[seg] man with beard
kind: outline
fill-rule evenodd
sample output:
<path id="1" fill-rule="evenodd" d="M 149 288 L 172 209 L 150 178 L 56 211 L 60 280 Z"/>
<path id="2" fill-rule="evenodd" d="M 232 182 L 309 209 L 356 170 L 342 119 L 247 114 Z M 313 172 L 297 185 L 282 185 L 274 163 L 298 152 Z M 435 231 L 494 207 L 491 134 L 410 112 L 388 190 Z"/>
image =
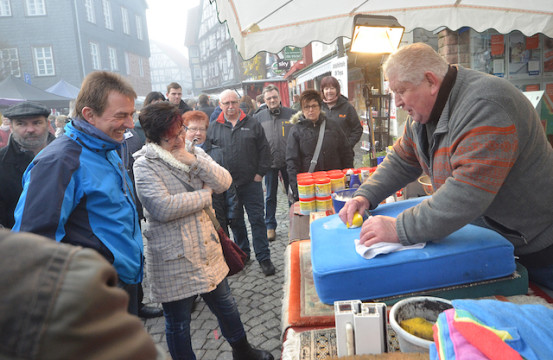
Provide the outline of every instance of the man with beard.
<path id="1" fill-rule="evenodd" d="M 14 223 L 14 212 L 20 195 L 22 191 L 22 177 L 25 170 L 34 157 L 48 144 L 56 138 L 48 132 L 48 123 L 47 118 L 51 111 L 41 104 L 30 102 L 23 102 L 12 106 L 4 112 L 5 116 L 11 119 L 11 134 L 7 146 L 0 149 L 0 224 L 7 228 L 11 228 Z"/>

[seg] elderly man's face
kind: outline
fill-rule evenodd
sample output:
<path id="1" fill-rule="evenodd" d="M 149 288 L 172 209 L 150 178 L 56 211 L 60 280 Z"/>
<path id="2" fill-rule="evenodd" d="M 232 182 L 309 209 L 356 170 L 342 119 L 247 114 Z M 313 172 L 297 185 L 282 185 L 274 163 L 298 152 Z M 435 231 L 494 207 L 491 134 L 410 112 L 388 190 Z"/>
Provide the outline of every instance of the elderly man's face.
<path id="1" fill-rule="evenodd" d="M 36 150 L 40 149 L 46 145 L 48 134 L 48 122 L 46 116 L 32 116 L 24 118 L 17 118 L 11 119 L 11 125 L 12 135 L 15 141 L 23 147 L 30 150 Z"/>
<path id="2" fill-rule="evenodd" d="M 415 85 L 409 82 L 396 81 L 394 77 L 389 80 L 390 88 L 394 93 L 396 106 L 400 107 L 404 110 L 407 111 L 414 121 L 425 125 L 429 120 L 430 115 L 435 102 L 439 85 L 437 87 L 425 78 L 419 85 Z"/>
<path id="3" fill-rule="evenodd" d="M 228 92 L 221 97 L 220 102 L 220 106 L 226 118 L 230 121 L 234 121 L 238 119 L 240 114 L 238 95 L 233 92 Z"/>
<path id="4" fill-rule="evenodd" d="M 134 128 L 133 115 L 135 111 L 134 104 L 134 99 L 115 91 L 111 91 L 108 96 L 107 101 L 107 105 L 102 115 L 95 114 L 92 109 L 87 107 L 83 108 L 83 115 L 88 122 L 103 132 L 115 141 L 123 142 L 125 130 L 129 128 Z"/>
<path id="5" fill-rule="evenodd" d="M 280 104 L 280 99 L 278 91 L 274 90 L 272 91 L 266 92 L 264 95 L 264 99 L 269 109 L 273 110 L 278 108 Z"/>

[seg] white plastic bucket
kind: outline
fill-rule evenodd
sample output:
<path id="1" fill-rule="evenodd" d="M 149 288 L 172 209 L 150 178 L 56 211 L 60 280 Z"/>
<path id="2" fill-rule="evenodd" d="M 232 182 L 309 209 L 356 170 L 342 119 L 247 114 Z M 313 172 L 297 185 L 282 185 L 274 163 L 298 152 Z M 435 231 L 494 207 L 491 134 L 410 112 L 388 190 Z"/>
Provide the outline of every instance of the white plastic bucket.
<path id="1" fill-rule="evenodd" d="M 390 311 L 389 318 L 390 324 L 392 328 L 396 333 L 398 339 L 401 352 L 410 352 L 427 353 L 432 342 L 413 335 L 406 331 L 399 325 L 401 321 L 416 317 L 421 317 L 432 323 L 436 322 L 439 314 L 453 306 L 449 300 L 435 297 L 423 296 L 418 297 L 413 297 L 402 300 L 393 305 Z"/>

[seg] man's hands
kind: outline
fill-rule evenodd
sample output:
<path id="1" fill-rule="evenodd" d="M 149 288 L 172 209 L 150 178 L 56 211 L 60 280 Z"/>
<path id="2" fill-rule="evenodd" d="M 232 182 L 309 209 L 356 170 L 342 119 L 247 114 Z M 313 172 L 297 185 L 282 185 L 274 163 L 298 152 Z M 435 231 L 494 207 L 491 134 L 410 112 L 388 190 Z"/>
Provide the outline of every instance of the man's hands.
<path id="1" fill-rule="evenodd" d="M 360 234 L 360 242 L 366 246 L 370 246 L 376 243 L 380 242 L 399 243 L 399 239 L 397 235 L 396 226 L 396 218 L 385 216 L 372 216 L 363 223 Z M 357 196 L 346 202 L 346 203 L 339 213 L 339 217 L 345 224 L 352 223 L 353 217 L 356 211 L 362 214 L 370 207 L 369 201 L 365 198 L 361 196 Z"/>
<path id="2" fill-rule="evenodd" d="M 348 223 L 352 224 L 353 217 L 356 211 L 363 215 L 364 211 L 370 207 L 369 201 L 365 198 L 361 196 L 357 196 L 347 201 L 343 208 L 340 210 L 339 215 L 340 219 L 346 224 Z"/>
<path id="3" fill-rule="evenodd" d="M 378 215 L 376 216 L 372 216 L 363 223 L 360 234 L 360 243 L 361 243 L 368 247 L 380 242 L 399 243 L 399 239 L 397 235 L 396 226 L 396 218 Z"/>

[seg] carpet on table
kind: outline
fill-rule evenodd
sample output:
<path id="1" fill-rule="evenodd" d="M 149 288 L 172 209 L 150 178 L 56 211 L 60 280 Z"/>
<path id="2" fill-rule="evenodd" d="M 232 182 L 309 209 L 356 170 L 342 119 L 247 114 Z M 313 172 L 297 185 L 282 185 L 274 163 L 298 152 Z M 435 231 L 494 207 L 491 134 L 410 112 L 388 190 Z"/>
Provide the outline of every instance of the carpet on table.
<path id="1" fill-rule="evenodd" d="M 421 354 L 420 357 L 411 358 L 406 354 L 400 355 L 399 344 L 394 330 L 388 324 L 387 328 L 388 348 L 388 354 L 370 355 L 366 355 L 354 357 L 337 357 L 336 333 L 334 327 L 317 328 L 301 327 L 292 327 L 288 328 L 284 336 L 282 355 L 282 360 L 312 360 L 327 359 L 358 360 L 385 359 L 389 360 L 414 359 L 429 359 L 428 354 Z M 502 296 L 503 295 L 485 297 L 480 299 L 491 299 L 519 304 L 536 304 L 545 306 L 553 309 L 553 299 L 534 284 L 530 284 L 528 295 Z M 392 356 L 393 353 L 399 353 L 398 355 Z"/>
<path id="2" fill-rule="evenodd" d="M 307 329 L 303 328 L 289 328 L 286 332 L 285 339 L 283 343 L 283 347 L 281 360 L 302 360 L 329 359 L 337 356 L 336 333 L 334 327 L 328 328 Z M 394 331 L 389 324 L 387 329 L 388 345 L 388 353 L 399 352 L 399 344 Z"/>
<path id="3" fill-rule="evenodd" d="M 288 327 L 317 326 L 334 326 L 334 307 L 321 302 L 316 292 L 313 279 L 311 267 L 310 240 L 303 240 L 294 242 L 287 246 L 285 257 L 285 270 L 284 295 L 282 303 L 282 336 Z"/>

